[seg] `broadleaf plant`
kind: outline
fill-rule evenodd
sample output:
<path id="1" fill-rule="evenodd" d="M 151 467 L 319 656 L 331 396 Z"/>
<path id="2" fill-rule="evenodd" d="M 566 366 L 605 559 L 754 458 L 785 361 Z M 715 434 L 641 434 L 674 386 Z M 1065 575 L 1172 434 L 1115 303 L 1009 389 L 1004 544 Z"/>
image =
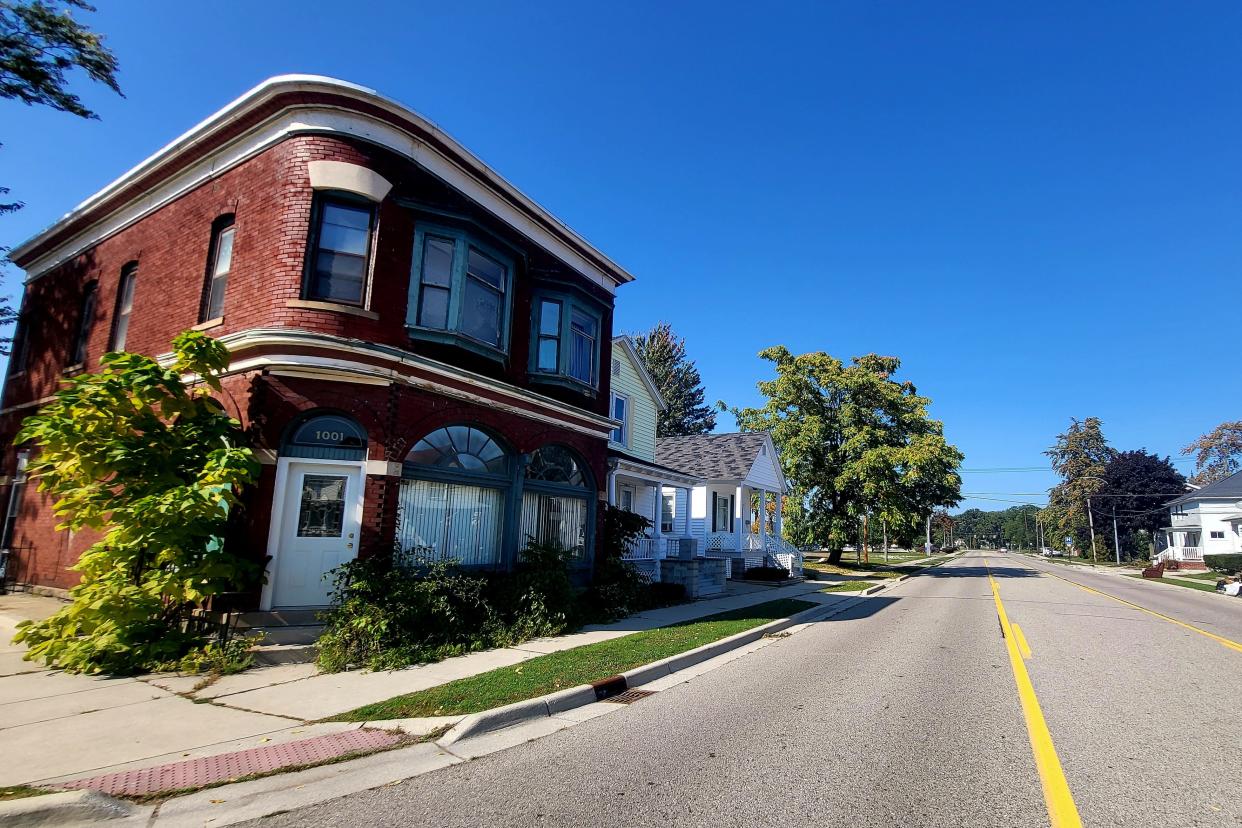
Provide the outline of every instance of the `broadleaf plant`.
<path id="1" fill-rule="evenodd" d="M 259 466 L 240 426 L 211 394 L 221 391 L 219 376 L 229 363 L 228 348 L 203 333 L 186 331 L 173 340 L 173 360 L 168 366 L 142 355 L 115 351 L 101 357 L 101 371 L 72 376 L 50 404 L 25 420 L 16 440 L 36 447 L 26 471 L 53 500 L 61 531 L 94 530 L 102 535 L 72 567 L 82 578 L 70 591 L 72 602 L 49 619 L 21 625 L 14 640 L 28 644 L 27 658 L 75 672 L 134 673 L 177 659 L 207 643 L 186 620 L 214 595 L 238 589 L 259 576 L 257 565 L 230 550 L 223 540 L 230 513 L 239 503 L 239 493 L 257 478 Z"/>

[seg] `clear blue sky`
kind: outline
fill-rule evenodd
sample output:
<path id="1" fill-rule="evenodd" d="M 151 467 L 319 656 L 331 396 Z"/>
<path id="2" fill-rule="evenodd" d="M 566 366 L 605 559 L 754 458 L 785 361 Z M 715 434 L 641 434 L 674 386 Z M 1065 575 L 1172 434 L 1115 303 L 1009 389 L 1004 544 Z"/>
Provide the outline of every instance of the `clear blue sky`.
<path id="1" fill-rule="evenodd" d="M 1046 466 L 1042 452 L 1073 416 L 1101 416 L 1113 445 L 1170 453 L 1225 419 L 1239 417 L 1238 303 L 1242 240 L 1239 151 L 1242 142 L 1242 7 L 1235 2 L 1096 4 L 886 3 L 718 4 L 216 2 L 207 4 L 98 1 L 100 13 L 87 17 L 119 55 L 124 100 L 78 79 L 75 87 L 102 118 L 98 123 L 0 101 L 0 179 L 27 208 L 0 221 L 0 244 L 20 242 L 191 125 L 266 77 L 291 71 L 328 74 L 370 86 L 424 113 L 639 277 L 618 294 L 618 328 L 635 332 L 666 318 L 688 341 L 712 400 L 752 405 L 766 368 L 755 353 L 773 343 L 845 357 L 873 351 L 902 357 L 904 375 L 929 395 L 950 439 L 966 451 L 965 469 Z M 966 492 L 1043 492 L 1052 473 L 966 473 Z M 964 504 L 990 508 L 1006 504 L 971 499 Z"/>

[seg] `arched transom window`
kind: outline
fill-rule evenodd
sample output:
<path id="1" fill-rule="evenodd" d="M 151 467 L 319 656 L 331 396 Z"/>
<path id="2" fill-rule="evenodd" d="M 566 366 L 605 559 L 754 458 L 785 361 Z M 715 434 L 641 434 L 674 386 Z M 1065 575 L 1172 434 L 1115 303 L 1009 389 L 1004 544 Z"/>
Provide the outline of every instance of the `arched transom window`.
<path id="1" fill-rule="evenodd" d="M 537 450 L 530 455 L 525 477 L 529 480 L 580 487 L 586 487 L 587 483 L 580 463 L 571 451 L 561 446 L 549 445 Z"/>
<path id="2" fill-rule="evenodd" d="M 418 441 L 405 459 L 411 464 L 437 468 L 502 474 L 508 469 L 508 455 L 498 442 L 485 432 L 475 427 L 461 425 L 441 428 Z"/>

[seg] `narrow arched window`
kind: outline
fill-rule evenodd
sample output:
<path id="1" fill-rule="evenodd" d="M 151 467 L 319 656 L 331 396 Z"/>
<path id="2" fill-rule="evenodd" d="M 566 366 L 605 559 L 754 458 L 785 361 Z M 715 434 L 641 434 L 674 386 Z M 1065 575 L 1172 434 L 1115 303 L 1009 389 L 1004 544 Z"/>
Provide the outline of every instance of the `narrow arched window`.
<path id="1" fill-rule="evenodd" d="M 405 458 L 398 504 L 397 552 L 406 561 L 454 561 L 465 566 L 494 567 L 502 564 L 505 504 L 512 487 L 512 456 L 499 439 L 486 430 L 470 425 L 452 425 L 435 430 L 416 442 Z"/>
<path id="2" fill-rule="evenodd" d="M 204 298 L 200 314 L 200 323 L 219 319 L 223 317 L 225 296 L 232 264 L 235 231 L 233 214 L 226 214 L 216 219 L 212 226 L 212 236 L 207 268 L 207 279 L 204 291 Z"/>
<path id="3" fill-rule="evenodd" d="M 85 285 L 80 306 L 78 322 L 75 336 L 70 355 L 70 366 L 82 366 L 86 361 L 89 336 L 93 325 L 97 300 L 98 286 L 97 281 L 91 281 Z"/>
<path id="4" fill-rule="evenodd" d="M 138 269 L 138 262 L 130 262 L 122 268 L 118 285 L 115 310 L 111 336 L 110 351 L 122 351 L 126 349 L 128 330 L 132 314 L 134 294 Z"/>

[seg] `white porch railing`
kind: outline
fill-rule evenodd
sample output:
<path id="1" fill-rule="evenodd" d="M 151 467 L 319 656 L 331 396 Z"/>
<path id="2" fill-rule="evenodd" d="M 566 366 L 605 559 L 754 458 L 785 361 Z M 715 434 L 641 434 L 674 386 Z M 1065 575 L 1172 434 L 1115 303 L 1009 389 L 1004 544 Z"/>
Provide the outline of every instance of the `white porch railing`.
<path id="1" fill-rule="evenodd" d="M 663 556 L 665 538 L 636 538 L 631 543 L 630 548 L 623 557 L 624 560 L 634 561 L 643 560 L 653 560 Z"/>
<path id="2" fill-rule="evenodd" d="M 1202 547 L 1196 546 L 1171 546 L 1160 552 L 1157 557 L 1157 561 L 1168 561 L 1172 560 L 1181 561 L 1203 561 L 1203 556 Z"/>

